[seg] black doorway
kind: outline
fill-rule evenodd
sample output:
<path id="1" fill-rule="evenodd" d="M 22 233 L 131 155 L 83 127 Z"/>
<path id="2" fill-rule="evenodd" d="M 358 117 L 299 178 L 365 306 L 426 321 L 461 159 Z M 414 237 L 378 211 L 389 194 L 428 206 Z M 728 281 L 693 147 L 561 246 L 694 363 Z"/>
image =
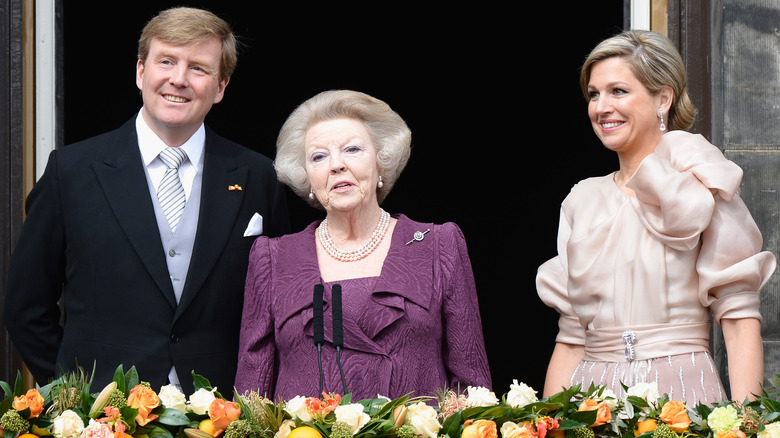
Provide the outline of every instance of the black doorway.
<path id="1" fill-rule="evenodd" d="M 232 24 L 246 45 L 223 101 L 213 109 L 206 122 L 224 136 L 273 157 L 277 131 L 290 111 L 299 103 L 321 90 L 350 87 L 386 100 L 407 122 L 413 131 L 413 151 L 410 163 L 384 206 L 391 213 L 401 212 L 416 220 L 458 223 L 466 235 L 479 292 L 485 334 L 496 394 L 506 393 L 513 378 L 529 384 L 541 393 L 546 366 L 557 330 L 557 314 L 540 303 L 533 286 L 537 266 L 555 254 L 559 204 L 573 184 L 584 177 L 606 174 L 617 165 L 613 155 L 604 150 L 590 128 L 578 82 L 579 66 L 590 49 L 600 40 L 619 31 L 623 24 L 623 0 L 595 2 L 525 2 L 512 6 L 466 3 L 461 8 L 447 2 L 447 7 L 374 3 L 369 6 L 310 6 L 299 2 L 267 5 L 261 2 L 191 0 L 186 4 L 212 10 Z M 136 41 L 145 22 L 158 11 L 182 2 L 165 0 L 112 3 L 78 0 L 63 5 L 64 61 L 64 136 L 66 144 L 115 128 L 133 116 L 142 104 L 135 83 Z M 296 231 L 321 215 L 291 196 L 292 215 Z"/>

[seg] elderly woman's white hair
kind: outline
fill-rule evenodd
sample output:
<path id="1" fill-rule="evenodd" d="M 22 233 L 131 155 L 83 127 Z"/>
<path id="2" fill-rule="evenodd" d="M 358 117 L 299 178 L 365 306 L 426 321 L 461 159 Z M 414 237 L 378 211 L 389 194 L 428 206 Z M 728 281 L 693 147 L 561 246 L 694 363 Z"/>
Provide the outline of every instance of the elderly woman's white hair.
<path id="1" fill-rule="evenodd" d="M 358 120 L 364 124 L 377 151 L 377 166 L 383 182 L 382 187 L 377 189 L 377 197 L 380 204 L 384 200 L 407 163 L 411 150 L 411 132 L 404 120 L 383 101 L 363 93 L 350 90 L 333 90 L 320 93 L 305 101 L 292 112 L 283 125 L 277 139 L 277 151 L 274 164 L 279 180 L 290 187 L 298 195 L 307 200 L 311 185 L 305 170 L 305 135 L 309 128 L 318 122 L 343 118 Z M 316 206 L 321 206 L 316 199 L 308 201 Z"/>

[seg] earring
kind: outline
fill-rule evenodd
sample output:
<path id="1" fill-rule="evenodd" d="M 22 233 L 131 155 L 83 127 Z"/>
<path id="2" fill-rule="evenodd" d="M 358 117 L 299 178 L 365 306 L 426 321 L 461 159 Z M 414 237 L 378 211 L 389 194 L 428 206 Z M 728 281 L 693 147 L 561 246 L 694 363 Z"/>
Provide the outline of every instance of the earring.
<path id="1" fill-rule="evenodd" d="M 663 109 L 659 109 L 658 114 L 661 120 L 659 128 L 661 132 L 666 130 L 666 126 L 663 119 L 664 111 Z"/>
<path id="2" fill-rule="evenodd" d="M 381 175 L 380 177 L 379 175 L 378 188 L 382 189 L 380 188 L 382 188 L 384 184 L 383 183 Z"/>
<path id="3" fill-rule="evenodd" d="M 309 192 L 308 197 L 310 200 L 314 200 L 315 197 L 313 192 L 313 188 L 310 188 L 310 194 Z"/>

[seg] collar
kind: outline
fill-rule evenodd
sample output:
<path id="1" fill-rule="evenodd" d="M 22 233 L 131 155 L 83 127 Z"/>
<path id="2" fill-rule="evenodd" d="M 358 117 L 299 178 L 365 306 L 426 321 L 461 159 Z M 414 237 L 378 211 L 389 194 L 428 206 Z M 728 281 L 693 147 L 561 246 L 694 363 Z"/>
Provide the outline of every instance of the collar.
<path id="1" fill-rule="evenodd" d="M 167 146 L 152 130 L 145 121 L 139 110 L 136 120 L 136 130 L 138 138 L 138 143 L 141 155 L 145 166 L 149 166 L 152 161 L 156 159 L 160 152 Z M 187 154 L 188 159 L 196 169 L 202 169 L 201 164 L 205 142 L 205 128 L 202 123 L 199 128 L 185 143 L 180 146 Z"/>

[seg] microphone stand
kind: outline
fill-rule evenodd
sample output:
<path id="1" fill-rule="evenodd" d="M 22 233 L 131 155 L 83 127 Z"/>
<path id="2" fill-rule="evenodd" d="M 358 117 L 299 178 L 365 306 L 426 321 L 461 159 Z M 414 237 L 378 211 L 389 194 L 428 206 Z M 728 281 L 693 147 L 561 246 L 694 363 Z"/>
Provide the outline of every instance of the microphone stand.
<path id="1" fill-rule="evenodd" d="M 340 285 L 335 284 L 332 289 L 332 306 L 333 328 L 333 342 L 337 355 L 337 364 L 339 369 L 342 382 L 343 394 L 347 394 L 347 388 L 345 376 L 340 357 L 341 352 L 341 348 L 343 345 L 343 330 L 342 307 L 342 289 Z"/>
<path id="2" fill-rule="evenodd" d="M 322 284 L 317 284 L 314 286 L 313 299 L 313 333 L 314 342 L 317 348 L 319 372 L 319 394 L 323 394 L 324 378 L 322 362 L 322 345 L 324 342 L 324 328 L 323 305 L 323 292 L 324 288 Z"/>

